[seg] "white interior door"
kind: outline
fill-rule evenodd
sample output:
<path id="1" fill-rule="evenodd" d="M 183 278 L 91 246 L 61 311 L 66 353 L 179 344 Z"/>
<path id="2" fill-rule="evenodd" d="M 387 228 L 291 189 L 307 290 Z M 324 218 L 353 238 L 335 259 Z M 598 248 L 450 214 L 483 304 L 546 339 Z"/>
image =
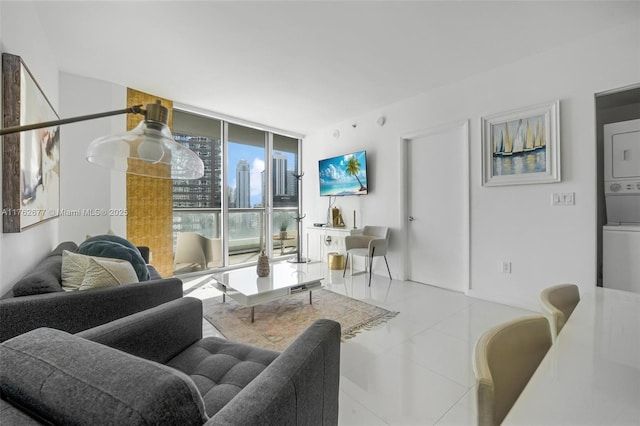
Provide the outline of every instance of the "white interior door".
<path id="1" fill-rule="evenodd" d="M 469 185 L 468 162 L 468 122 L 436 129 L 405 138 L 406 150 L 407 214 L 407 279 L 458 291 L 467 291 L 469 287 Z"/>

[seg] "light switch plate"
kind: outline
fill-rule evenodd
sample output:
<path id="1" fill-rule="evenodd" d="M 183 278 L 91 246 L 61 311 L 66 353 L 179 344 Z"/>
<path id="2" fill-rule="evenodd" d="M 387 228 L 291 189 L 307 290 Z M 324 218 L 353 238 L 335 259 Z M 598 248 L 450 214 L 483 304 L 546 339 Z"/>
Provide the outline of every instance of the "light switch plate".
<path id="1" fill-rule="evenodd" d="M 552 206 L 568 206 L 575 205 L 575 192 L 569 192 L 565 193 L 552 193 Z"/>

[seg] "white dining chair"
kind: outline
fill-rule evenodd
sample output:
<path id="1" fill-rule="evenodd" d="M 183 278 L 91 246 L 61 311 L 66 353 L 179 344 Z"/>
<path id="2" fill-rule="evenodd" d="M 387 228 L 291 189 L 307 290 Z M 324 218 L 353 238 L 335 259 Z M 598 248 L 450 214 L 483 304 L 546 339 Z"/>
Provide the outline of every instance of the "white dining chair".
<path id="1" fill-rule="evenodd" d="M 473 367 L 476 378 L 478 415 L 478 426 L 495 426 L 501 423 L 524 388 L 551 346 L 551 337 L 549 323 L 545 317 L 540 315 L 534 315 L 519 318 L 499 325 L 483 333 L 476 344 L 473 360 Z"/>
<path id="2" fill-rule="evenodd" d="M 571 314 L 580 300 L 579 289 L 577 285 L 571 284 L 560 284 L 544 289 L 540 295 L 540 303 L 543 313 L 550 323 L 552 338 L 554 342 Z"/>
<path id="3" fill-rule="evenodd" d="M 382 226 L 364 226 L 362 234 L 358 235 L 350 235 L 345 237 L 346 257 L 343 273 L 344 278 L 348 262 L 351 255 L 351 273 L 353 276 L 353 256 L 361 256 L 366 258 L 366 265 L 368 265 L 369 279 L 369 287 L 371 284 L 372 266 L 374 257 L 379 256 L 383 257 L 389 274 L 389 278 L 392 279 L 387 259 L 386 257 L 390 235 L 390 228 Z"/>

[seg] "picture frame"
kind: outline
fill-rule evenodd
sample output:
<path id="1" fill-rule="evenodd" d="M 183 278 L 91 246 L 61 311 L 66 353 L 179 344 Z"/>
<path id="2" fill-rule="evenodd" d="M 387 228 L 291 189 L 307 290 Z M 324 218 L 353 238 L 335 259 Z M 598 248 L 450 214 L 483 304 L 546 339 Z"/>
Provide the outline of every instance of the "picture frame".
<path id="1" fill-rule="evenodd" d="M 553 183 L 561 181 L 560 164 L 560 100 L 553 101 L 507 111 L 481 118 L 482 144 L 482 186 L 497 186 Z"/>
<path id="2" fill-rule="evenodd" d="M 60 126 L 46 128 L 3 135 L 2 141 L 2 169 L 3 233 L 17 233 L 43 222 L 59 216 L 60 204 Z M 50 121 L 60 119 L 55 110 L 20 56 L 2 53 L 2 103 L 4 128 Z"/>

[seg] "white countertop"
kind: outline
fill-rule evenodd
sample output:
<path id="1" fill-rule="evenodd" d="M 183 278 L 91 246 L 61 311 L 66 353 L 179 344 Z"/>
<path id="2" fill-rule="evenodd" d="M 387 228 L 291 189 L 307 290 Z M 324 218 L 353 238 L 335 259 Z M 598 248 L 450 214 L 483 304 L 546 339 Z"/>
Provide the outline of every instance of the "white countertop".
<path id="1" fill-rule="evenodd" d="M 594 293 L 584 294 L 555 343 L 545 357 L 502 424 L 509 425 L 640 425 L 640 294 L 618 290 L 597 288 Z"/>

